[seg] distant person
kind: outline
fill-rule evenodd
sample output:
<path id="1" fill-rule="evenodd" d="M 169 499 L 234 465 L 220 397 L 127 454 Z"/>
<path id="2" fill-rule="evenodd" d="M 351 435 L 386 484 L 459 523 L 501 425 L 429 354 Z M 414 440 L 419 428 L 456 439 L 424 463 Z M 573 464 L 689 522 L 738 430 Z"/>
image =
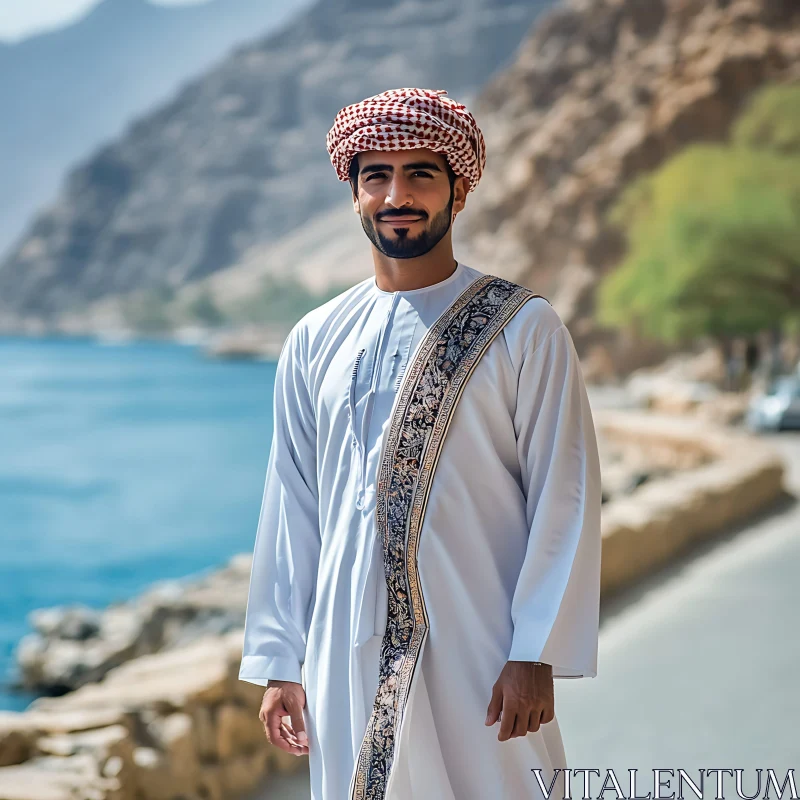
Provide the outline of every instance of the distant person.
<path id="1" fill-rule="evenodd" d="M 484 139 L 471 112 L 441 91 L 410 88 L 388 91 L 340 110 L 326 140 L 338 178 L 351 184 L 354 209 L 372 246 L 375 274 L 306 315 L 289 333 L 276 369 L 273 437 L 253 558 L 240 679 L 266 687 L 260 714 L 269 741 L 284 751 L 308 755 L 313 800 L 518 800 L 543 796 L 534 769 L 546 787 L 556 778 L 553 797 L 563 797 L 564 748 L 555 712 L 553 678 L 596 676 L 599 608 L 601 487 L 597 442 L 581 368 L 570 334 L 547 300 L 520 285 L 481 272 L 453 258 L 452 224 L 479 180 L 485 163 Z"/>

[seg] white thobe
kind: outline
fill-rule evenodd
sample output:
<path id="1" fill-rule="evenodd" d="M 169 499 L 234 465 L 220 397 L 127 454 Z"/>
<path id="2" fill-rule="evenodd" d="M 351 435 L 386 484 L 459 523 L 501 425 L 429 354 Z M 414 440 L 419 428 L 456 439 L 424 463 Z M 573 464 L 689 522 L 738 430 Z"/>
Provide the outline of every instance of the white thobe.
<path id="1" fill-rule="evenodd" d="M 533 768 L 549 783 L 556 767 L 567 767 L 557 718 L 524 736 L 498 742 L 499 724 L 484 726 L 493 686 L 507 660 L 552 663 L 554 677 L 595 677 L 597 660 L 600 560 L 600 471 L 595 431 L 578 358 L 566 326 L 544 298 L 527 300 L 488 347 L 465 386 L 441 449 L 420 534 L 417 564 L 430 627 L 403 718 L 386 793 L 387 800 L 474 800 L 541 797 Z M 386 623 L 388 593 L 375 518 L 377 469 L 384 437 L 404 374 L 423 336 L 461 292 L 484 273 L 461 263 L 445 281 L 414 290 L 385 292 L 370 277 L 306 315 L 292 330 L 279 357 L 274 394 L 274 432 L 254 550 L 240 679 L 264 686 L 270 678 L 304 683 L 312 800 L 345 800 L 378 686 L 380 645 Z"/>

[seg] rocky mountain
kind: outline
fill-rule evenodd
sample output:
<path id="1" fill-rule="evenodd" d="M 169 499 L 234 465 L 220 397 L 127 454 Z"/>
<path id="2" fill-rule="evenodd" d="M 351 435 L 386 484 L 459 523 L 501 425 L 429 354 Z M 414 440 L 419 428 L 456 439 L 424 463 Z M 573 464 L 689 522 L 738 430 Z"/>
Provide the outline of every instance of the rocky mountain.
<path id="1" fill-rule="evenodd" d="M 586 352 L 593 344 L 599 372 L 612 365 L 621 372 L 661 356 L 657 349 L 597 329 L 593 321 L 594 291 L 600 276 L 619 262 L 624 245 L 619 232 L 607 225 L 604 215 L 631 179 L 656 167 L 690 142 L 726 140 L 730 124 L 755 89 L 769 81 L 800 80 L 800 4 L 794 0 L 573 0 L 543 17 L 511 66 L 487 85 L 474 109 L 487 138 L 487 173 L 462 217 L 474 261 L 483 269 L 518 280 L 548 296 L 569 324 L 579 350 Z"/>
<path id="2" fill-rule="evenodd" d="M 119 135 L 128 119 L 167 99 L 183 81 L 221 59 L 235 44 L 269 32 L 307 4 L 309 0 L 217 0 L 193 5 L 173 6 L 155 5 L 147 0 L 101 0 L 90 12 L 75 22 L 45 34 L 33 36 L 14 44 L 0 44 L 0 175 L 0 252 L 7 250 L 36 209 L 53 198 L 65 170 L 111 136 Z"/>
<path id="3" fill-rule="evenodd" d="M 467 102 L 490 75 L 513 62 L 516 49 L 546 0 L 320 0 L 280 31 L 239 49 L 210 72 L 186 85 L 171 101 L 133 123 L 122 137 L 106 145 L 70 172 L 55 203 L 37 218 L 0 266 L 0 310 L 20 316 L 47 318 L 101 298 L 140 288 L 183 285 L 233 264 L 255 246 L 267 244 L 345 199 L 347 190 L 334 176 L 324 145 L 325 134 L 340 107 L 390 87 L 417 85 L 447 89 L 452 96 Z"/>

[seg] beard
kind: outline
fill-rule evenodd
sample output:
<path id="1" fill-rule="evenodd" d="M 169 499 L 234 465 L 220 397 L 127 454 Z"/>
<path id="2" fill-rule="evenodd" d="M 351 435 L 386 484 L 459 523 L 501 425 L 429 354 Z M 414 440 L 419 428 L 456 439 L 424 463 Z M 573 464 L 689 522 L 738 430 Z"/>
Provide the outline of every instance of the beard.
<path id="1" fill-rule="evenodd" d="M 454 200 L 454 192 L 451 186 L 450 199 L 446 207 L 431 219 L 425 230 L 415 236 L 410 236 L 408 227 L 400 227 L 393 229 L 396 237 L 391 239 L 379 232 L 371 220 L 360 214 L 362 226 L 367 236 L 376 248 L 387 257 L 398 259 L 416 258 L 426 254 L 435 247 L 447 233 L 452 221 L 452 207 Z M 410 216 L 424 216 L 417 212 L 407 210 L 396 214 Z M 384 215 L 385 224 L 391 225 L 391 216 Z"/>

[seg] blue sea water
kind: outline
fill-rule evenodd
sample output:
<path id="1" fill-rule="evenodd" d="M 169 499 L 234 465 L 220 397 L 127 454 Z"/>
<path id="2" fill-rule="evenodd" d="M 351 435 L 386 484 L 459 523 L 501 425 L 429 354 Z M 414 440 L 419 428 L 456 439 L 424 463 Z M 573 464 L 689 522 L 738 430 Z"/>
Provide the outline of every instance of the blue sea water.
<path id="1" fill-rule="evenodd" d="M 35 608 L 76 603 L 98 608 L 130 598 L 158 580 L 181 577 L 218 567 L 236 552 L 252 551 L 272 433 L 273 362 L 224 362 L 206 358 L 198 348 L 167 342 L 143 342 L 109 347 L 89 339 L 30 339 L 0 336 L 0 652 L 0 709 L 24 709 L 33 697 L 8 691 L 14 646 L 30 628 L 26 615 Z"/>

